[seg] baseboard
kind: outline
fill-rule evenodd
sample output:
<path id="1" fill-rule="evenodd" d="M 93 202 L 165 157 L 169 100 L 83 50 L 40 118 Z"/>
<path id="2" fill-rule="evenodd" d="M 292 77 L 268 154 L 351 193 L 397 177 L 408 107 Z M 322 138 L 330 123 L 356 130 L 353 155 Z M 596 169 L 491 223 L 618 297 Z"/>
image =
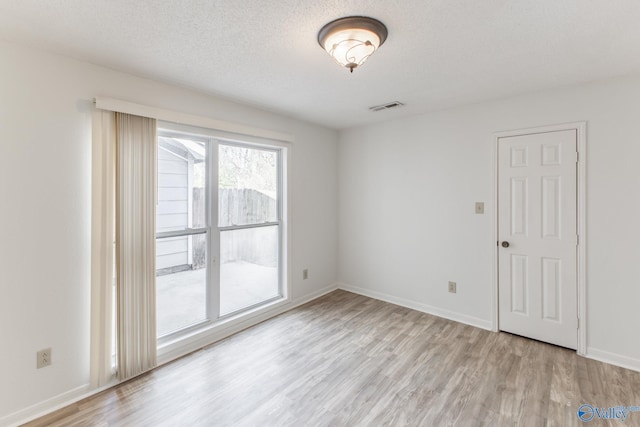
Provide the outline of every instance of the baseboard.
<path id="1" fill-rule="evenodd" d="M 357 287 L 342 283 L 338 283 L 338 288 L 347 291 L 394 304 L 429 314 L 455 321 L 461 323 L 491 331 L 493 326 L 491 321 L 443 309 L 418 302 L 387 294 L 362 288 Z"/>
<path id="2" fill-rule="evenodd" d="M 90 389 L 90 385 L 86 384 L 53 397 L 8 415 L 0 418 L 0 426 L 5 426 L 10 427 L 17 426 L 45 415 L 91 395 Z"/>
<path id="3" fill-rule="evenodd" d="M 338 283 L 334 283 L 322 289 L 294 300 L 291 307 L 287 308 L 290 310 L 297 307 L 312 301 L 320 297 L 339 289 Z"/>
<path id="4" fill-rule="evenodd" d="M 587 347 L 587 352 L 585 357 L 602 362 L 639 372 L 640 372 L 640 359 L 637 359 L 609 352 L 595 348 L 591 347 Z"/>
<path id="5" fill-rule="evenodd" d="M 205 335 L 189 343 L 188 347 L 179 352 L 165 354 L 159 366 L 209 345 L 259 323 L 286 312 L 338 289 L 338 284 L 332 284 L 322 289 L 294 300 L 286 301 L 272 309 L 230 326 Z M 95 389 L 91 389 L 89 384 L 84 385 L 0 418 L 0 427 L 14 427 L 36 419 L 120 384 L 115 381 L 109 385 Z"/>

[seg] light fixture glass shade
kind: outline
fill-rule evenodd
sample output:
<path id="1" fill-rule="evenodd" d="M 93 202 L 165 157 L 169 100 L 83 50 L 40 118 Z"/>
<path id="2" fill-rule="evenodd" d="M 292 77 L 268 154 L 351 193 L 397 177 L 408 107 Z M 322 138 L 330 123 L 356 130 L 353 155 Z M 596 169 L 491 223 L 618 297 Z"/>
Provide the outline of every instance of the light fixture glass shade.
<path id="1" fill-rule="evenodd" d="M 387 35 L 387 29 L 381 22 L 372 18 L 364 17 L 347 17 L 330 22 L 321 29 L 318 36 L 318 42 L 334 59 L 339 65 L 349 68 L 351 72 L 357 67 L 362 65 L 377 48 L 385 42 Z"/>
<path id="2" fill-rule="evenodd" d="M 340 65 L 352 69 L 363 64 L 368 58 L 380 45 L 380 39 L 376 34 L 370 31 L 359 29 L 349 29 L 347 30 L 339 31 L 329 36 L 325 42 L 324 48 L 334 59 Z"/>

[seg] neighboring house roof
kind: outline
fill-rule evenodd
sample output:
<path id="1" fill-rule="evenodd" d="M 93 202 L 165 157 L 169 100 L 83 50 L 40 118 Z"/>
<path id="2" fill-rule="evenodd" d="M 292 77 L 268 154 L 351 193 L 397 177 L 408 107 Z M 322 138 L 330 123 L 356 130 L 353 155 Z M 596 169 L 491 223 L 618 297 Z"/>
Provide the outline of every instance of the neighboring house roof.
<path id="1" fill-rule="evenodd" d="M 160 136 L 158 137 L 159 147 L 180 158 L 186 161 L 190 159 L 197 163 L 203 162 L 205 159 L 205 150 L 204 146 L 194 141 L 188 140 L 187 139 L 173 138 Z"/>

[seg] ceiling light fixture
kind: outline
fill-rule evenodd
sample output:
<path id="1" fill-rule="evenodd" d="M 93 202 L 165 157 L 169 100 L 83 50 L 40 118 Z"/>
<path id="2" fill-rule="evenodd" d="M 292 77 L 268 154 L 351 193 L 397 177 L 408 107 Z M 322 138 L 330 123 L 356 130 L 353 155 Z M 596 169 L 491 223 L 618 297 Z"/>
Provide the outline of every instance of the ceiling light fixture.
<path id="1" fill-rule="evenodd" d="M 373 18 L 361 16 L 353 16 L 338 19 L 328 23 L 318 32 L 318 42 L 334 59 L 341 66 L 349 68 L 351 73 L 357 67 L 362 65 L 377 48 L 383 44 L 387 37 L 388 33 L 386 26 L 381 22 Z"/>

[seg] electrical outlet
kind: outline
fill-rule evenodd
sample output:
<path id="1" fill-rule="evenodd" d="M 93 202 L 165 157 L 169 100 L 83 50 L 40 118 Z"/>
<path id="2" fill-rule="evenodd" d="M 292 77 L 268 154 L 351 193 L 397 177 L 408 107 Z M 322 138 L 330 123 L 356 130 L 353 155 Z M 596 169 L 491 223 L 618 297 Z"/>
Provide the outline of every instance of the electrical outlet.
<path id="1" fill-rule="evenodd" d="M 52 353 L 51 348 L 46 348 L 48 349 L 44 349 L 37 352 L 37 369 L 38 369 L 51 365 L 51 357 Z"/>
<path id="2" fill-rule="evenodd" d="M 484 203 L 482 202 L 476 202 L 475 205 L 475 213 L 478 214 L 484 214 Z"/>
<path id="3" fill-rule="evenodd" d="M 449 281 L 448 284 L 448 291 L 451 293 L 456 293 L 457 289 L 457 285 L 456 282 Z"/>
<path id="4" fill-rule="evenodd" d="M 303 275 L 302 273 L 303 279 L 303 280 L 307 280 L 309 276 L 308 273 L 308 269 L 303 269 Z"/>

